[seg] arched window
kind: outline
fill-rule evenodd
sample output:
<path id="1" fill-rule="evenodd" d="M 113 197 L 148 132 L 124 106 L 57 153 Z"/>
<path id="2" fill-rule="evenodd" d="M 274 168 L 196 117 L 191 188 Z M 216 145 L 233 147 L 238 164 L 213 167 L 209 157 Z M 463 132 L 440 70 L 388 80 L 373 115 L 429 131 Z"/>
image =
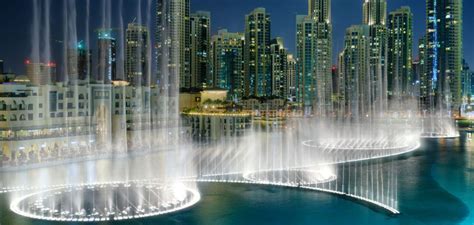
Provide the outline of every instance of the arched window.
<path id="1" fill-rule="evenodd" d="M 11 106 L 10 105 L 10 110 L 17 110 L 17 103 L 14 99 L 13 102 Z"/>
<path id="2" fill-rule="evenodd" d="M 10 117 L 10 121 L 17 121 L 17 116 L 15 114 L 11 114 Z"/>
<path id="3" fill-rule="evenodd" d="M 0 114 L 0 121 L 3 122 L 7 121 L 7 120 L 6 116 L 2 114 L 1 116 Z"/>
<path id="4" fill-rule="evenodd" d="M 19 106 L 20 111 L 21 110 L 25 110 L 26 106 L 25 102 L 22 100 Z"/>
<path id="5" fill-rule="evenodd" d="M 25 121 L 26 119 L 25 115 L 23 114 L 21 114 L 20 117 L 20 121 Z"/>

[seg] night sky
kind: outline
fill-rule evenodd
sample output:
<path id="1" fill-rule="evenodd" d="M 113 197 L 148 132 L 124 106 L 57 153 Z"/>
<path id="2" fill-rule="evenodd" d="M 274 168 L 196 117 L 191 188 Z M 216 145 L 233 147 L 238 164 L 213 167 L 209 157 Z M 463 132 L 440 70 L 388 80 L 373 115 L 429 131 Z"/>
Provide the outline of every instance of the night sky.
<path id="1" fill-rule="evenodd" d="M 216 34 L 217 30 L 225 28 L 232 32 L 242 32 L 244 28 L 244 16 L 257 7 L 265 7 L 271 15 L 272 25 L 272 37 L 280 36 L 284 38 L 286 46 L 291 52 L 295 53 L 296 15 L 307 13 L 307 0 L 191 0 L 191 11 L 203 10 L 210 11 L 212 18 L 212 33 Z M 31 47 L 30 34 L 32 19 L 32 0 L 2 0 L 0 11 L 0 19 L 2 26 L 0 38 L 0 59 L 5 59 L 5 70 L 21 74 L 24 73 L 23 61 L 29 57 Z M 332 15 L 334 38 L 334 54 L 342 50 L 343 36 L 346 28 L 354 24 L 360 24 L 362 20 L 362 0 L 332 0 Z M 425 0 L 388 0 L 388 12 L 405 5 L 410 6 L 414 14 L 415 45 L 423 34 L 425 29 Z M 464 55 L 469 64 L 474 65 L 474 45 L 469 41 L 474 39 L 474 29 L 470 29 L 474 23 L 474 18 L 468 15 L 474 11 L 474 0 L 464 0 Z M 62 40 L 62 4 L 66 0 L 52 0 L 52 40 Z M 139 0 L 123 0 L 124 8 L 123 14 L 125 24 L 132 21 L 137 14 L 137 7 Z M 101 0 L 91 0 L 91 29 L 98 28 L 100 23 Z M 86 0 L 76 0 L 78 5 L 79 39 L 84 39 L 83 23 L 85 25 L 84 12 L 84 7 Z M 119 0 L 112 0 L 114 11 L 113 17 L 117 19 L 117 9 Z M 153 1 L 153 10 L 155 0 L 142 0 L 143 10 L 148 1 Z M 60 49 L 58 45 L 53 41 L 52 47 Z M 59 62 L 60 57 L 56 54 L 53 59 Z M 93 50 L 95 47 L 95 40 L 91 38 Z M 146 18 L 146 12 L 143 12 L 142 17 Z M 418 53 L 415 48 L 414 53 Z"/>

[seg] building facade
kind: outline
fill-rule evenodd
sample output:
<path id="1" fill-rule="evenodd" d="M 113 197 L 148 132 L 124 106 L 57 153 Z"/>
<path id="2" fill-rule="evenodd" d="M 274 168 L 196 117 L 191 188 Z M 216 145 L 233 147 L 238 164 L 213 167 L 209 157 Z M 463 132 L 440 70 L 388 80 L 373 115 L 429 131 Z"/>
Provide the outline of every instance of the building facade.
<path id="1" fill-rule="evenodd" d="M 345 35 L 344 49 L 339 58 L 339 81 L 340 97 L 339 110 L 342 115 L 356 118 L 369 117 L 373 116 L 373 111 L 371 93 L 372 80 L 369 73 L 370 61 L 369 57 L 370 51 L 370 27 L 367 25 L 355 25 L 348 28 Z"/>
<path id="2" fill-rule="evenodd" d="M 226 30 L 220 30 L 217 35 L 212 36 L 212 83 L 214 87 L 225 89 L 229 91 L 229 98 L 238 100 L 242 99 L 245 95 L 244 61 L 245 38 L 243 33 L 231 33 Z"/>
<path id="3" fill-rule="evenodd" d="M 191 40 L 191 87 L 196 88 L 200 88 L 210 86 L 212 78 L 211 77 L 210 65 L 211 53 L 210 54 L 211 46 L 211 19 L 210 12 L 200 11 L 191 14 L 190 18 L 191 28 Z"/>
<path id="4" fill-rule="evenodd" d="M 126 55 L 125 65 L 126 81 L 127 81 L 134 86 L 149 86 L 151 81 L 150 76 L 149 61 L 150 55 L 148 50 L 149 46 L 149 33 L 147 27 L 136 23 L 129 23 L 126 32 L 126 37 L 125 41 Z"/>
<path id="5" fill-rule="evenodd" d="M 463 44 L 462 39 L 462 9 L 462 0 L 426 0 L 426 11 L 427 15 L 426 24 L 427 29 L 426 34 L 426 43 L 427 51 L 426 60 L 427 74 L 430 81 L 430 95 L 433 100 L 434 107 L 437 105 L 448 110 L 457 109 L 462 102 L 462 87 L 461 83 L 462 63 L 462 48 Z"/>
<path id="6" fill-rule="evenodd" d="M 271 61 L 270 57 L 271 25 L 270 15 L 266 11 L 264 8 L 257 8 L 247 15 L 245 21 L 245 40 L 244 57 L 245 65 L 244 69 L 245 73 L 245 96 L 255 96 L 260 97 L 271 96 L 272 92 Z"/>
<path id="7" fill-rule="evenodd" d="M 287 82 L 288 76 L 288 67 L 287 69 L 288 64 L 287 62 L 288 52 L 286 48 L 285 50 L 284 44 L 282 38 L 277 37 L 271 41 L 271 50 L 270 54 L 271 60 L 272 89 L 272 96 L 277 97 L 282 99 L 286 99 L 288 95 L 287 88 L 288 80 Z"/>
<path id="8" fill-rule="evenodd" d="M 116 57 L 117 51 L 116 40 L 112 36 L 111 31 L 106 29 L 99 31 L 98 42 L 98 72 L 94 77 L 93 81 L 97 83 L 102 83 L 109 84 L 113 80 L 117 80 L 121 79 L 117 77 L 116 66 Z"/>
<path id="9" fill-rule="evenodd" d="M 372 112 L 382 115 L 388 108 L 388 44 L 387 13 L 387 4 L 386 0 L 365 0 L 363 7 L 363 24 L 369 26 L 370 45 L 369 47 L 370 53 L 368 56 L 370 60 L 368 75 L 370 85 L 369 92 L 370 103 L 374 104 Z"/>
<path id="10" fill-rule="evenodd" d="M 388 90 L 389 99 L 400 99 L 404 96 L 406 96 L 413 92 L 411 85 L 413 83 L 412 76 L 413 33 L 413 15 L 409 7 L 403 7 L 401 8 L 389 13 L 388 22 Z"/>
<path id="11" fill-rule="evenodd" d="M 191 61 L 190 40 L 190 0 L 157 0 L 156 32 L 157 68 L 157 73 L 158 83 L 168 90 L 173 95 L 177 95 L 179 88 L 190 88 L 191 84 L 190 59 Z"/>

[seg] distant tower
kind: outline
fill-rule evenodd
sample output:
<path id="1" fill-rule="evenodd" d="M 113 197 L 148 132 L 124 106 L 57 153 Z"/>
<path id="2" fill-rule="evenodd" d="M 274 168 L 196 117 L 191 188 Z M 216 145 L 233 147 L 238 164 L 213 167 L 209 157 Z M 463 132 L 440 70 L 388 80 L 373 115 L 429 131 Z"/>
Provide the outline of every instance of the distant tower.
<path id="1" fill-rule="evenodd" d="M 388 109 L 388 93 L 387 89 L 388 83 L 388 56 L 387 58 L 388 50 L 388 31 L 386 26 L 387 8 L 386 0 L 365 0 L 363 7 L 363 23 L 369 26 L 370 48 L 370 53 L 368 57 L 370 58 L 370 66 L 368 72 L 371 86 L 367 88 L 370 90 L 369 97 L 370 101 L 373 106 L 373 112 L 379 116 L 383 115 L 384 111 Z"/>
<path id="2" fill-rule="evenodd" d="M 297 86 L 298 82 L 297 77 L 297 63 L 296 59 L 293 54 L 288 54 L 287 57 L 287 73 L 286 71 L 287 77 L 287 92 L 288 94 L 286 98 L 287 99 L 293 102 L 296 102 L 297 92 Z"/>
<path id="3" fill-rule="evenodd" d="M 372 104 L 373 99 L 371 99 L 371 76 L 367 73 L 369 66 L 369 54 L 370 39 L 369 35 L 370 29 L 368 25 L 355 25 L 350 27 L 346 31 L 344 45 L 344 49 L 340 56 L 340 69 L 339 73 L 343 76 L 340 80 L 339 86 L 344 89 L 341 98 L 345 100 L 341 107 L 346 113 L 350 113 L 351 116 L 356 119 L 368 116 L 372 116 Z"/>
<path id="4" fill-rule="evenodd" d="M 308 0 L 308 9 L 309 9 L 308 13 L 311 17 L 319 22 L 322 22 L 331 23 L 331 0 Z"/>
<path id="5" fill-rule="evenodd" d="M 317 97 L 316 86 L 316 75 L 314 72 L 316 65 L 317 46 L 316 42 L 317 30 L 317 21 L 308 16 L 304 15 L 299 15 L 297 18 L 297 62 L 298 84 L 298 89 L 297 100 L 302 106 L 308 110 L 311 110 Z"/>
<path id="6" fill-rule="evenodd" d="M 149 86 L 150 78 L 148 72 L 148 56 L 149 58 L 148 49 L 148 31 L 147 27 L 134 23 L 129 23 L 126 32 L 126 61 L 125 65 L 126 79 L 128 82 L 134 86 Z"/>
<path id="7" fill-rule="evenodd" d="M 389 96 L 399 97 L 404 96 L 413 91 L 411 86 L 412 80 L 412 67 L 413 59 L 412 61 L 413 29 L 413 15 L 409 7 L 403 7 L 390 13 L 388 21 L 388 64 L 388 92 Z"/>
<path id="8" fill-rule="evenodd" d="M 462 91 L 463 103 L 466 104 L 470 104 L 471 102 L 473 92 L 472 91 L 472 86 L 473 82 L 472 77 L 473 79 L 473 73 L 468 63 L 464 60 L 463 60 L 462 79 Z"/>
<path id="9" fill-rule="evenodd" d="M 77 47 L 78 55 L 78 79 L 82 81 L 87 81 L 90 77 L 92 73 L 92 50 L 87 49 L 83 42 L 79 42 Z"/>
<path id="10" fill-rule="evenodd" d="M 431 96 L 437 96 L 434 104 L 440 104 L 448 110 L 455 109 L 456 111 L 462 102 L 461 71 L 462 73 L 462 24 L 463 0 L 426 0 L 426 11 L 427 15 L 426 19 L 427 29 L 426 33 L 427 37 L 427 59 L 426 64 L 428 76 L 430 80 L 430 84 Z"/>
<path id="11" fill-rule="evenodd" d="M 190 0 L 157 0 L 157 15 L 156 19 L 157 27 L 156 31 L 157 65 L 157 77 L 161 87 L 167 89 L 174 95 L 178 93 L 177 88 L 191 88 L 190 61 Z"/>
<path id="12" fill-rule="evenodd" d="M 288 66 L 287 61 L 288 52 L 284 46 L 283 39 L 279 37 L 271 41 L 271 51 L 270 55 L 271 59 L 271 65 L 272 87 L 272 96 L 276 96 L 282 99 L 286 99 L 288 95 L 287 78 L 288 80 L 287 67 Z"/>
<path id="13" fill-rule="evenodd" d="M 298 102 L 305 107 L 305 110 L 321 116 L 326 115 L 333 110 L 332 99 L 332 80 L 331 76 L 332 54 L 332 35 L 331 12 L 331 0 L 308 0 L 308 16 L 297 16 L 297 54 L 299 83 L 298 88 Z"/>
<path id="14" fill-rule="evenodd" d="M 83 82 L 88 80 L 91 74 L 92 62 L 92 52 L 85 47 L 84 43 L 81 41 L 72 49 L 67 49 L 68 77 L 68 81 L 71 83 Z"/>
<path id="15" fill-rule="evenodd" d="M 98 38 L 98 74 L 94 77 L 94 81 L 100 83 L 109 83 L 113 80 L 119 80 L 124 78 L 117 78 L 116 67 L 116 40 L 112 36 L 110 30 L 106 29 L 107 30 L 100 30 Z"/>
<path id="16" fill-rule="evenodd" d="M 245 96 L 256 96 L 261 97 L 270 96 L 272 92 L 271 63 L 270 59 L 271 23 L 270 16 L 264 8 L 257 8 L 246 16 L 245 27 L 245 48 L 244 52 L 245 64 L 245 73 L 246 85 Z"/>
<path id="17" fill-rule="evenodd" d="M 428 106 L 430 93 L 431 93 L 430 89 L 431 85 L 431 80 L 428 76 L 427 65 L 426 67 L 427 61 L 427 48 L 426 36 L 423 37 L 418 40 L 418 58 L 420 70 L 419 75 L 419 81 L 420 103 L 422 107 L 422 108 L 426 108 Z"/>
<path id="18" fill-rule="evenodd" d="M 217 35 L 212 37 L 212 77 L 213 77 L 212 81 L 213 87 L 216 87 L 228 90 L 229 94 L 232 98 L 241 99 L 244 97 L 245 84 L 244 73 L 244 51 L 245 39 L 243 33 L 231 33 L 226 30 L 219 30 Z"/>
<path id="19" fill-rule="evenodd" d="M 376 25 L 386 25 L 387 7 L 387 5 L 386 0 L 365 0 L 365 1 L 363 5 L 363 23 L 369 25 L 369 26 Z"/>
<path id="20" fill-rule="evenodd" d="M 191 87 L 196 88 L 201 88 L 206 85 L 211 84 L 210 67 L 209 63 L 210 61 L 210 41 L 211 23 L 211 19 L 210 12 L 198 11 L 198 12 L 191 14 L 191 81 Z"/>

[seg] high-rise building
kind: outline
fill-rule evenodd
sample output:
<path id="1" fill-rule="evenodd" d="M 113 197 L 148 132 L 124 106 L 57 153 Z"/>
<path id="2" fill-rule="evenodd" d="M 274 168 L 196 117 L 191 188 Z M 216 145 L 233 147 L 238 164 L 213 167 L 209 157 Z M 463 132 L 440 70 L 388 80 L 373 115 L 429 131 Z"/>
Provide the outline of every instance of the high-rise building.
<path id="1" fill-rule="evenodd" d="M 317 113 L 320 115 L 326 115 L 333 111 L 332 98 L 332 63 L 332 24 L 324 21 L 318 21 L 317 24 L 316 49 L 316 61 L 314 71 L 316 77 L 317 87 Z"/>
<path id="2" fill-rule="evenodd" d="M 319 21 L 311 16 L 306 16 L 302 15 L 297 17 L 297 46 L 298 82 L 298 102 L 304 107 L 306 111 L 311 111 L 320 115 L 324 115 L 332 110 L 332 80 L 331 76 L 332 54 L 332 31 L 331 24 L 325 20 Z"/>
<path id="3" fill-rule="evenodd" d="M 325 115 L 331 112 L 333 107 L 332 102 L 332 79 L 331 75 L 332 59 L 332 40 L 331 7 L 331 0 L 308 0 L 308 16 L 297 16 L 297 50 L 298 72 L 298 102 L 304 107 L 306 112 L 315 113 L 319 115 Z"/>
<path id="4" fill-rule="evenodd" d="M 469 64 L 464 60 L 463 59 L 462 79 L 462 93 L 463 103 L 471 103 L 471 102 L 473 91 L 472 87 L 473 83 L 473 77 L 474 73 L 473 72 L 470 68 Z"/>
<path id="5" fill-rule="evenodd" d="M 297 18 L 297 63 L 298 85 L 298 93 L 297 100 L 305 110 L 311 110 L 315 102 L 317 94 L 316 91 L 316 76 L 314 72 L 315 67 L 317 46 L 315 37 L 317 36 L 317 21 L 308 16 L 304 15 L 299 15 Z"/>
<path id="6" fill-rule="evenodd" d="M 195 13 L 191 14 L 190 22 L 191 22 L 191 87 L 196 88 L 200 88 L 206 86 L 210 86 L 212 80 L 210 70 L 210 48 L 211 44 L 210 42 L 211 20 L 210 12 L 202 11 L 198 11 Z"/>
<path id="7" fill-rule="evenodd" d="M 27 59 L 25 63 L 26 69 L 26 74 L 31 83 L 32 84 L 37 86 L 54 84 L 57 80 L 56 73 L 56 65 L 54 62 L 44 63 L 34 63 L 28 60 Z"/>
<path id="8" fill-rule="evenodd" d="M 90 77 L 92 73 L 92 50 L 87 49 L 83 42 L 79 42 L 77 47 L 78 57 L 78 79 L 82 81 L 86 81 L 91 78 Z"/>
<path id="9" fill-rule="evenodd" d="M 109 29 L 99 30 L 98 43 L 98 72 L 95 76 L 93 80 L 98 83 L 109 83 L 113 80 L 118 80 L 116 70 L 116 42 L 115 38 L 113 38 Z"/>
<path id="10" fill-rule="evenodd" d="M 423 37 L 418 40 L 418 51 L 419 71 L 419 87 L 420 103 L 422 106 L 422 108 L 427 108 L 425 107 L 429 102 L 430 88 L 431 84 L 430 80 L 428 76 L 426 62 L 427 64 L 426 40 L 426 36 Z"/>
<path id="11" fill-rule="evenodd" d="M 75 83 L 88 80 L 91 74 L 92 62 L 92 52 L 85 47 L 84 43 L 80 40 L 74 48 L 67 50 L 67 58 L 68 82 Z"/>
<path id="12" fill-rule="evenodd" d="M 177 94 L 177 88 L 191 88 L 190 61 L 190 0 L 157 0 L 157 15 L 156 19 L 157 27 L 156 31 L 157 65 L 157 73 L 158 81 L 162 87 L 170 91 L 173 95 Z"/>
<path id="13" fill-rule="evenodd" d="M 284 43 L 283 38 L 277 37 L 271 41 L 271 51 L 270 55 L 271 61 L 272 88 L 272 96 L 274 96 L 282 99 L 286 99 L 288 95 L 288 89 L 287 85 L 288 83 L 287 79 L 288 79 L 287 69 L 288 63 L 287 65 L 288 50 L 284 47 Z"/>
<path id="14" fill-rule="evenodd" d="M 363 7 L 363 23 L 369 26 L 370 47 L 369 45 L 370 54 L 368 56 L 370 60 L 368 73 L 369 83 L 371 84 L 369 88 L 369 96 L 371 104 L 373 104 L 373 112 L 381 115 L 388 106 L 388 93 L 387 89 L 388 83 L 387 67 L 388 61 L 387 57 L 388 51 L 388 32 L 386 24 L 387 10 L 387 5 L 386 0 L 365 0 Z"/>
<path id="15" fill-rule="evenodd" d="M 314 71 L 316 60 L 316 46 L 317 46 L 315 37 L 317 32 L 317 25 L 315 20 L 308 16 L 304 15 L 300 15 L 296 17 L 296 58 L 298 69 L 297 68 L 298 76 L 298 88 L 297 101 L 307 110 L 311 110 L 315 103 L 316 97 L 316 78 Z"/>
<path id="16" fill-rule="evenodd" d="M 233 99 L 242 99 L 244 96 L 245 85 L 244 72 L 244 51 L 245 39 L 243 33 L 231 33 L 226 30 L 219 30 L 217 35 L 212 36 L 212 52 L 211 56 L 212 60 L 212 86 L 228 90 L 229 92 L 228 96 Z"/>
<path id="17" fill-rule="evenodd" d="M 345 116 L 346 110 L 347 112 L 346 105 L 347 105 L 345 97 L 346 97 L 346 84 L 344 70 L 345 72 L 345 61 L 344 63 L 345 57 L 345 49 L 344 49 L 338 54 L 337 65 L 337 69 L 336 67 L 337 73 L 337 85 L 337 89 L 335 89 L 334 103 L 335 111 L 336 111 L 338 116 L 341 117 Z"/>
<path id="18" fill-rule="evenodd" d="M 308 0 L 308 13 L 311 17 L 319 22 L 322 22 L 331 23 L 331 0 Z"/>
<path id="19" fill-rule="evenodd" d="M 462 22 L 463 0 L 426 0 L 427 26 L 427 62 L 426 60 L 427 73 L 431 83 L 430 87 L 431 95 L 436 96 L 435 104 L 440 104 L 449 110 L 452 106 L 456 110 L 462 101 L 461 73 L 462 71 Z"/>
<path id="20" fill-rule="evenodd" d="M 147 27 L 136 23 L 129 23 L 126 32 L 126 57 L 125 64 L 126 80 L 134 86 L 149 86 L 151 81 L 148 66 L 149 61 L 148 60 L 149 56 L 148 49 L 148 42 L 149 36 Z"/>
<path id="21" fill-rule="evenodd" d="M 287 77 L 287 85 L 286 85 L 288 89 L 287 91 L 288 95 L 286 98 L 292 102 L 296 102 L 297 94 L 297 87 L 298 83 L 297 76 L 297 62 L 295 58 L 292 54 L 288 54 L 287 57 L 287 73 L 286 71 Z"/>
<path id="22" fill-rule="evenodd" d="M 368 56 L 370 53 L 369 49 L 371 40 L 370 35 L 370 27 L 366 25 L 355 25 L 350 27 L 346 31 L 343 51 L 339 57 L 339 76 L 340 98 L 343 102 L 339 103 L 340 112 L 346 115 L 350 115 L 354 118 L 360 118 L 372 115 L 373 111 L 372 110 L 373 99 L 371 97 L 371 78 L 368 72 L 370 60 Z"/>
<path id="23" fill-rule="evenodd" d="M 386 0 L 366 0 L 363 4 L 363 23 L 369 25 L 369 26 L 374 25 L 386 25 L 387 9 L 387 5 Z"/>
<path id="24" fill-rule="evenodd" d="M 271 96 L 272 92 L 271 61 L 270 57 L 271 25 L 270 15 L 266 11 L 264 8 L 257 8 L 247 15 L 246 14 L 245 29 L 245 47 L 244 51 L 245 69 L 245 96 L 253 96 L 260 97 Z"/>
<path id="25" fill-rule="evenodd" d="M 412 80 L 412 67 L 413 59 L 412 61 L 413 29 L 413 15 L 409 7 L 403 7 L 390 13 L 388 20 L 388 94 L 390 98 L 398 98 L 408 94 L 414 90 L 411 88 Z"/>
<path id="26" fill-rule="evenodd" d="M 421 61 L 418 59 L 414 59 L 412 65 L 412 80 L 411 85 L 413 90 L 411 94 L 413 95 L 411 96 L 415 96 L 418 98 L 420 98 L 421 94 L 421 82 L 420 82 L 422 74 L 423 69 L 422 71 Z"/>

